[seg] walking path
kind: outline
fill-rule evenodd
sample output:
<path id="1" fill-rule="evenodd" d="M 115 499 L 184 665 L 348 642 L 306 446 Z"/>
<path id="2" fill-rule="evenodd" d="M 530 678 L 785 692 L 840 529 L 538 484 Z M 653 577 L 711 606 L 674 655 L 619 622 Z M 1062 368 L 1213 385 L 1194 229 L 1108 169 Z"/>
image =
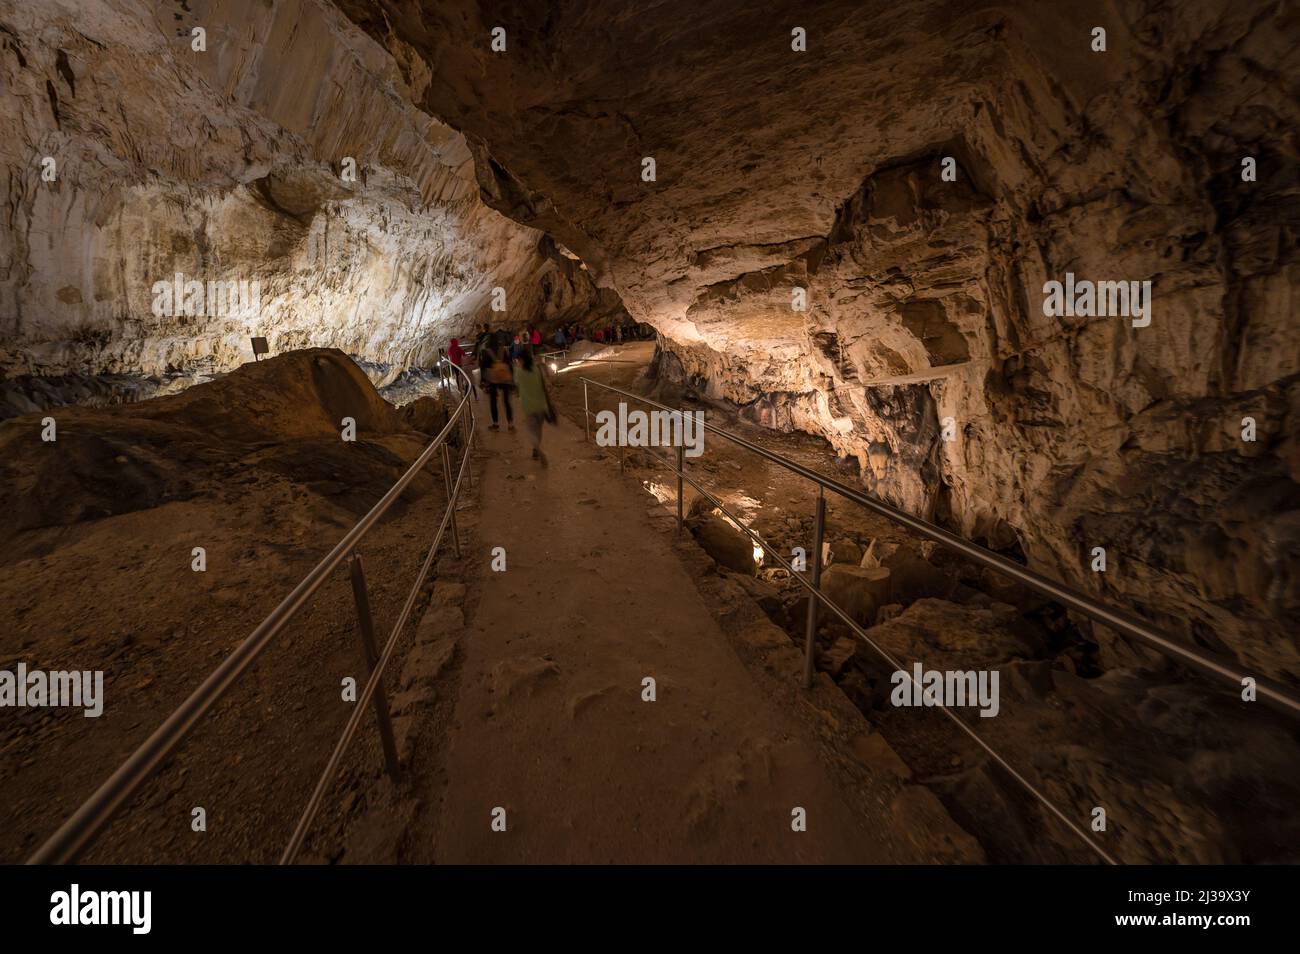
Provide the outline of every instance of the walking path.
<path id="1" fill-rule="evenodd" d="M 545 432 L 549 469 L 531 461 L 522 425 L 516 434 L 483 430 L 481 512 L 468 560 L 483 565 L 471 594 L 460 689 L 450 734 L 435 860 L 445 863 L 888 862 L 921 860 L 895 857 L 879 830 L 888 817 L 865 824 L 841 797 L 806 730 L 763 693 L 725 638 L 665 537 L 651 528 L 646 509 L 654 502 L 584 441 L 582 431 L 564 420 Z M 807 831 L 792 831 L 792 809 L 807 812 Z M 490 569 L 494 547 L 505 548 L 505 572 Z M 657 701 L 643 701 L 643 679 L 655 679 Z M 505 808 L 505 832 L 492 830 L 495 808 Z"/>

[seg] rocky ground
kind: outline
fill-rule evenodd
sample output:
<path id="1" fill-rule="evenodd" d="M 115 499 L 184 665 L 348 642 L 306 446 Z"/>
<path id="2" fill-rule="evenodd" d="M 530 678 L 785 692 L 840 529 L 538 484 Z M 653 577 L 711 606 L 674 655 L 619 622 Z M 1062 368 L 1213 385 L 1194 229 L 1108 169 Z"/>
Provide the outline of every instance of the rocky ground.
<path id="1" fill-rule="evenodd" d="M 308 862 L 546 861 L 977 862 L 984 853 L 829 682 L 812 701 L 790 693 L 782 634 L 711 614 L 691 581 L 711 560 L 681 539 L 619 476 L 611 456 L 582 443 L 577 426 L 549 432 L 550 469 L 529 460 L 522 433 L 485 434 L 475 465 L 482 470 L 460 511 L 464 558 L 449 544 L 423 588 L 387 680 L 402 779 L 385 777 L 376 735 L 368 717 L 300 857 Z M 175 396 L 108 408 L 55 410 L 56 441 L 42 442 L 40 416 L 20 416 L 0 424 L 3 566 L 0 600 L 14 611 L 0 666 L 105 671 L 104 715 L 86 720 L 79 710 L 11 709 L 0 727 L 1 852 L 10 862 L 24 859 L 264 616 L 386 489 L 447 419 L 447 405 L 426 395 L 397 410 L 381 399 L 359 366 L 337 351 L 307 350 L 249 365 Z M 347 576 L 331 579 L 94 845 L 85 860 L 111 862 L 270 862 L 277 858 L 352 705 L 341 696 L 342 680 L 364 676 Z M 361 545 L 380 638 L 394 618 L 444 508 L 439 473 L 422 474 Z M 488 827 L 490 808 L 508 805 L 514 838 L 498 839 Z M 497 543 L 508 546 L 511 572 L 489 573 L 484 556 Z M 653 709 L 640 700 L 646 673 L 656 675 L 662 696 Z M 809 835 L 791 832 L 791 805 L 808 812 Z M 345 416 L 356 420 L 357 441 L 339 439 Z M 193 812 L 202 808 L 207 830 L 194 831 Z M 192 568 L 195 546 L 204 548 L 204 569 Z"/>
<path id="2" fill-rule="evenodd" d="M 999 669 L 1003 707 L 996 718 L 967 720 L 980 735 L 1057 804 L 1071 809 L 1078 824 L 1087 825 L 1096 806 L 1107 810 L 1108 832 L 1098 837 L 1119 860 L 1131 863 L 1293 862 L 1300 854 L 1300 826 L 1291 807 L 1300 791 L 1300 740 L 1294 723 L 1261 707 L 1241 703 L 1232 689 L 1166 666 L 1106 666 L 1092 643 L 1061 608 L 833 496 L 828 496 L 826 592 L 855 610 L 871 638 L 897 658 L 933 669 Z M 891 668 L 841 623 L 821 615 L 818 664 L 898 752 L 914 777 L 929 787 L 966 829 L 977 836 L 990 860 L 1008 862 L 1088 861 L 1094 856 L 935 710 L 895 708 L 889 702 Z M 709 434 L 704 456 L 687 468 L 765 541 L 788 559 L 794 547 L 811 548 L 815 494 L 808 483 Z M 751 543 L 687 486 L 692 531 L 722 569 L 800 647 L 804 638 L 807 592 L 772 561 L 755 566 Z M 826 475 L 852 484 L 851 464 L 827 467 L 827 448 L 811 438 L 772 432 L 647 378 L 640 365 L 592 365 L 561 376 L 560 396 L 570 414 L 581 420 L 581 386 L 573 377 L 584 375 L 640 393 L 656 392 L 669 406 L 706 407 L 710 419 Z M 667 508 L 675 507 L 675 479 L 641 452 L 627 453 L 627 470 Z M 593 407 L 612 407 L 611 397 L 592 386 Z M 647 361 L 648 348 L 623 352 Z"/>
<path id="3" fill-rule="evenodd" d="M 0 423 L 0 601 L 9 615 L 0 648 L 0 666 L 105 671 L 105 714 L 94 720 L 68 709 L 9 709 L 0 728 L 0 858 L 20 862 L 237 645 L 387 489 L 424 447 L 446 410 L 419 400 L 404 411 L 415 427 L 382 399 L 354 363 L 337 351 L 311 350 L 253 363 L 179 395 L 111 408 L 64 408 L 54 412 L 58 440 L 42 442 L 40 414 Z M 342 679 L 364 675 L 348 575 L 338 572 L 94 847 L 88 861 L 275 861 L 352 706 L 342 699 Z M 443 512 L 442 477 L 434 467 L 416 480 L 361 546 L 379 633 L 388 633 Z M 371 725 L 366 724 L 308 850 L 311 858 L 341 857 L 345 819 L 364 814 L 366 803 L 389 797 L 376 785 L 382 763 Z M 207 810 L 207 833 L 190 830 L 195 806 Z M 356 419 L 356 442 L 341 440 L 342 417 Z M 205 549 L 206 570 L 192 570 L 194 547 Z M 430 579 L 416 607 L 416 623 L 436 582 Z"/>
<path id="4" fill-rule="evenodd" d="M 64 408 L 54 412 L 58 440 L 41 441 L 41 414 L 0 423 L 3 562 L 0 598 L 14 613 L 0 665 L 105 670 L 107 703 L 101 719 L 84 719 L 78 710 L 28 709 L 10 714 L 0 738 L 4 857 L 25 857 L 269 610 L 385 489 L 447 419 L 447 403 L 424 395 L 397 411 L 382 399 L 361 369 L 339 352 L 317 350 L 266 360 L 173 396 L 109 408 Z M 1125 862 L 1294 862 L 1300 841 L 1292 806 L 1299 791 L 1296 727 L 1216 686 L 1169 668 L 1107 666 L 1086 636 L 1057 608 L 832 497 L 828 508 L 827 591 L 858 615 L 872 639 L 899 659 L 939 669 L 997 669 L 1002 678 L 999 715 L 970 721 L 983 739 L 1084 825 L 1096 805 L 1108 811 L 1104 847 Z M 807 600 L 797 583 L 693 493 L 685 503 L 697 548 L 679 551 L 721 628 L 752 672 L 830 747 L 837 788 L 852 802 L 886 776 L 937 801 L 903 799 L 891 811 L 919 857 L 1020 862 L 1091 861 L 1076 841 L 935 711 L 895 709 L 888 701 L 890 669 L 842 625 L 823 617 L 818 636 L 820 681 L 868 721 L 859 732 L 829 696 L 807 711 L 795 687 Z M 108 831 L 88 860 L 269 861 L 276 857 L 350 708 L 340 695 L 341 679 L 361 672 L 350 594 L 342 575 L 330 583 Z M 374 733 L 363 731 L 303 857 L 315 861 L 432 860 L 412 833 L 441 823 L 430 799 L 447 784 L 449 739 L 466 659 L 459 628 L 474 604 L 455 561 L 443 559 L 419 596 L 406 654 L 389 678 L 405 780 L 400 787 L 386 782 Z M 810 545 L 813 495 L 806 483 L 711 436 L 690 470 L 777 554 Z M 380 633 L 394 616 L 443 509 L 439 474 L 422 476 L 363 546 Z M 582 375 L 692 404 L 643 376 L 653 344 L 593 350 L 554 379 L 556 397 L 570 419 L 581 423 Z M 844 479 L 815 438 L 771 433 L 708 406 L 710 416 L 815 469 Z M 672 479 L 639 451 L 622 460 L 664 533 L 672 535 Z M 964 847 L 927 840 L 952 821 L 979 840 Z M 356 443 L 339 439 L 344 416 L 358 423 Z M 522 505 L 527 494 L 504 484 L 494 492 Z M 190 829 L 196 807 L 208 812 L 208 832 Z M 205 548 L 206 570 L 191 569 L 195 546 Z M 593 386 L 593 410 L 612 404 Z M 605 467 L 616 468 L 621 454 L 604 452 Z M 579 603 L 601 596 L 579 587 Z"/>

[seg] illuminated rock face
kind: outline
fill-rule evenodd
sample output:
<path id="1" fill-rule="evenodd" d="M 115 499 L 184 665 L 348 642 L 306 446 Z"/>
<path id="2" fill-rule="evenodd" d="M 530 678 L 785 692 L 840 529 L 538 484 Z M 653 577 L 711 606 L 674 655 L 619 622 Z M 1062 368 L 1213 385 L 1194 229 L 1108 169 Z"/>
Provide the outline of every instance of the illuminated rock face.
<path id="1" fill-rule="evenodd" d="M 662 3 L 647 12 L 573 0 L 522 2 L 499 14 L 472 0 L 338 0 L 346 13 L 399 56 L 416 103 L 467 134 L 484 196 L 510 217 L 550 232 L 664 337 L 660 364 L 773 425 L 815 431 L 860 462 L 863 482 L 878 494 L 998 546 L 1018 544 L 1034 567 L 1146 612 L 1165 627 L 1236 657 L 1253 672 L 1300 677 L 1300 580 L 1295 555 L 1300 546 L 1300 335 L 1296 327 L 1297 107 L 1287 88 L 1300 67 L 1294 10 L 1221 1 L 1077 3 L 1052 16 L 1032 4 L 956 5 L 938 0 L 824 4 Z M 1045 315 L 1044 286 L 1069 274 L 1090 282 L 1152 282 L 1150 315 Z M 791 50 L 793 28 L 805 29 L 807 53 Z M 1092 572 L 1093 548 L 1106 549 L 1106 572 Z M 1245 417 L 1255 419 L 1256 441 L 1241 439 Z M 1244 158 L 1256 162 L 1257 181 L 1243 181 Z M 491 49 L 496 26 L 505 28 L 505 51 Z M 806 311 L 793 308 L 795 289 L 807 289 Z M 1095 51 L 1094 27 L 1105 29 L 1105 52 Z"/>
<path id="2" fill-rule="evenodd" d="M 176 7 L 133 0 L 0 0 L 0 161 L 7 175 L 0 243 L 0 370 L 128 374 L 227 369 L 249 358 L 249 336 L 267 335 L 274 351 L 328 345 L 396 370 L 430 363 L 438 347 L 485 317 L 493 287 L 506 289 L 509 321 L 566 320 L 625 307 L 662 333 L 660 367 L 771 426 L 817 432 L 857 463 L 872 492 L 998 547 L 1016 546 L 1042 571 L 1137 607 L 1165 626 L 1269 675 L 1300 676 L 1300 446 L 1300 338 L 1295 323 L 1297 188 L 1295 11 L 1219 0 L 1083 2 L 1056 16 L 1019 2 L 955 6 L 947 0 L 822 3 L 663 2 L 646 11 L 578 0 L 522 0 L 501 14 L 474 0 L 196 0 Z M 1044 284 L 1070 276 L 1089 282 L 1152 282 L 1150 315 L 1044 313 Z M 256 316 L 155 314 L 154 284 L 184 279 L 258 282 Z M 1095 548 L 1106 549 L 1106 572 L 1092 572 Z M 193 29 L 205 29 L 206 52 L 192 49 Z M 340 175 L 349 156 L 358 164 L 355 183 Z"/>
<path id="3" fill-rule="evenodd" d="M 319 0 L 192 2 L 184 5 L 39 0 L 0 4 L 0 160 L 9 181 L 0 232 L 0 368 L 9 373 L 156 373 L 172 370 L 225 370 L 251 358 L 250 335 L 268 336 L 272 352 L 326 345 L 393 367 L 430 364 L 448 339 L 487 317 L 518 322 L 584 305 L 597 293 L 580 266 L 558 254 L 546 236 L 490 210 L 480 201 L 469 150 L 459 134 L 418 110 L 394 59 L 331 6 Z M 178 314 L 157 301 L 154 285 L 179 275 L 186 280 L 257 282 L 259 307 L 251 314 Z M 499 316 L 488 311 L 493 287 L 505 289 L 507 310 Z M 205 52 L 193 50 L 195 27 L 204 29 Z M 53 160 L 54 181 L 44 181 L 45 156 Z"/>

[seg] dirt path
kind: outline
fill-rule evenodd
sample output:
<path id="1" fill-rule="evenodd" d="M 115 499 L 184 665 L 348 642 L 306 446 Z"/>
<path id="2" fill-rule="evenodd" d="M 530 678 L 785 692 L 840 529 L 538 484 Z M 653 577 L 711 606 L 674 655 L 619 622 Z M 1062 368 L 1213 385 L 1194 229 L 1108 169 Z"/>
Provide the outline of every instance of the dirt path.
<path id="1" fill-rule="evenodd" d="M 877 833 L 889 819 L 863 819 L 842 800 L 805 730 L 763 695 L 716 625 L 686 571 L 659 534 L 650 530 L 646 509 L 653 502 L 601 461 L 576 427 L 566 421 L 545 435 L 551 464 L 547 470 L 530 461 L 523 433 L 486 432 L 481 517 L 473 560 L 482 562 L 476 611 L 469 622 L 464 669 L 451 737 L 436 854 L 438 862 L 886 862 L 922 860 L 898 857 Z M 506 571 L 490 570 L 491 550 L 498 545 L 506 550 Z M 792 809 L 807 812 L 807 832 L 792 832 Z M 493 831 L 492 816 L 496 807 L 505 808 L 506 832 Z M 643 701 L 643 679 L 655 679 L 658 701 Z"/>

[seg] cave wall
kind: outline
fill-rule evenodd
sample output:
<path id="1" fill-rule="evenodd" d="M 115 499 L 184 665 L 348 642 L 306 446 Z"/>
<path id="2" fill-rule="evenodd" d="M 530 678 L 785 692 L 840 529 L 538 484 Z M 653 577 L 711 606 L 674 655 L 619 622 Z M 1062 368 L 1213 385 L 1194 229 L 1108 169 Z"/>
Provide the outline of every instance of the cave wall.
<path id="1" fill-rule="evenodd" d="M 0 374 L 136 373 L 229 368 L 250 358 L 248 337 L 266 334 L 274 350 L 329 345 L 395 370 L 429 362 L 438 346 L 484 317 L 491 288 L 507 288 L 507 322 L 568 321 L 622 311 L 656 326 L 678 372 L 772 425 L 817 433 L 859 462 L 864 485 L 888 500 L 996 546 L 1018 545 L 1037 569 L 1136 607 L 1172 630 L 1271 676 L 1300 678 L 1300 457 L 1296 443 L 1300 339 L 1294 317 L 1300 201 L 1295 4 L 1217 0 L 1082 0 L 1058 10 L 1041 3 L 923 0 L 705 5 L 667 0 L 648 12 L 586 0 L 390 0 L 0 1 L 0 162 L 4 185 L 0 240 Z M 1042 286 L 1070 272 L 1091 280 L 1153 282 L 1153 321 L 1045 316 Z M 260 308 L 252 317 L 154 316 L 152 286 L 180 271 L 188 278 L 260 281 Z M 339 178 L 343 157 L 357 158 L 359 182 Z M 207 29 L 207 53 L 190 49 L 192 27 Z M 1095 546 L 1107 548 L 1107 572 L 1089 570 Z M 793 27 L 807 30 L 807 52 L 790 50 Z M 1096 26 L 1108 31 L 1105 53 L 1089 48 Z M 1257 182 L 1241 181 L 1245 156 L 1257 161 Z M 1241 440 L 1242 418 L 1256 421 L 1257 441 Z M 57 180 L 41 180 L 45 156 L 57 160 Z M 956 181 L 940 177 L 944 156 L 956 160 Z M 491 49 L 496 26 L 506 30 L 507 49 Z M 656 180 L 642 179 L 644 158 L 656 159 Z"/>
<path id="2" fill-rule="evenodd" d="M 581 307 L 600 296 L 593 284 L 538 231 L 510 220 L 481 202 L 470 151 L 461 135 L 419 110 L 395 57 L 321 0 L 224 0 L 150 3 L 139 0 L 0 2 L 0 182 L 4 183 L 0 235 L 0 373 L 156 374 L 197 369 L 220 372 L 252 358 L 249 336 L 266 335 L 274 353 L 308 346 L 336 347 L 397 372 L 409 365 L 429 365 L 447 340 L 485 318 L 518 324 Z M 180 272 L 186 279 L 260 282 L 259 309 L 248 315 L 155 315 L 153 287 Z M 506 289 L 506 312 L 489 312 L 491 290 Z M 206 52 L 191 49 L 193 27 L 206 30 Z M 341 177 L 345 156 L 356 159 L 356 182 Z M 42 180 L 44 157 L 56 160 L 56 181 Z"/>
<path id="3" fill-rule="evenodd" d="M 1216 0 L 1086 0 L 1069 4 L 920 1 L 702 5 L 668 0 L 648 12 L 580 0 L 495 5 L 474 0 L 338 0 L 339 7 L 381 42 L 410 51 L 424 77 L 415 101 L 466 134 L 484 198 L 510 217 L 546 230 L 584 260 L 600 285 L 616 290 L 635 319 L 655 325 L 676 369 L 712 395 L 746 405 L 765 401 L 771 422 L 820 434 L 860 462 L 864 484 L 888 499 L 997 546 L 1018 543 L 1034 567 L 1146 613 L 1163 626 L 1267 676 L 1300 679 L 1300 487 L 1296 437 L 1300 340 L 1294 316 L 1300 195 L 1296 142 L 1299 15 L 1293 3 Z M 1043 312 L 1044 283 L 1072 273 L 1091 281 L 1152 281 L 1152 323 L 1136 328 L 1128 317 L 1050 317 Z M 807 53 L 790 50 L 793 27 L 807 30 Z M 1091 571 L 1091 550 L 1106 547 L 1107 571 Z M 1241 181 L 1242 158 L 1257 161 L 1257 182 Z M 1240 439 L 1245 416 L 1257 421 L 1257 441 Z M 793 289 L 808 289 L 806 311 L 792 309 Z M 1112 659 L 1129 659 L 1129 647 L 1106 640 Z M 946 156 L 956 159 L 956 182 L 940 177 Z M 1094 27 L 1106 29 L 1106 51 L 1092 50 Z M 656 159 L 656 181 L 642 179 L 643 158 Z M 496 26 L 506 29 L 506 50 L 490 47 Z"/>

